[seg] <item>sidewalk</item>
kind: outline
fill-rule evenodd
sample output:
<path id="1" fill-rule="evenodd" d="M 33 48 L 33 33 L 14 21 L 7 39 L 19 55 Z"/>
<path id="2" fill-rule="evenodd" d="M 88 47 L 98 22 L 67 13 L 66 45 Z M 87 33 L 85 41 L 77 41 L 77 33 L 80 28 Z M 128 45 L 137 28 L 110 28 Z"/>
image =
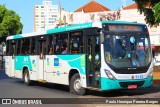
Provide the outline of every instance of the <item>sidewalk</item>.
<path id="1" fill-rule="evenodd" d="M 160 86 L 160 71 L 159 67 L 157 67 L 154 69 L 153 76 L 153 85 L 156 86 Z"/>

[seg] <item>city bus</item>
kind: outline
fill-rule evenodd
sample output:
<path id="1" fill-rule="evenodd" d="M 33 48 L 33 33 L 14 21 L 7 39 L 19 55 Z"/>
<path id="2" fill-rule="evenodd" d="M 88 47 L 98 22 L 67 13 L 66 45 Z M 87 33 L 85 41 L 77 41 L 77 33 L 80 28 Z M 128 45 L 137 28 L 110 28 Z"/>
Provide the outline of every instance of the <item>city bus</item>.
<path id="1" fill-rule="evenodd" d="M 50 29 L 44 31 L 25 34 L 20 34 L 14 35 L 7 37 L 6 42 L 5 73 L 10 77 L 23 79 L 26 85 L 30 85 L 34 82 L 51 83 L 57 84 L 68 85 L 70 90 L 73 94 L 81 95 L 85 94 L 86 90 L 92 90 L 103 91 L 125 89 L 129 89 L 146 88 L 152 86 L 153 76 L 153 63 L 151 50 L 151 46 L 149 34 L 146 25 L 141 23 L 120 21 L 100 21 L 96 22 L 90 22 L 81 24 L 77 24 L 73 25 Z"/>

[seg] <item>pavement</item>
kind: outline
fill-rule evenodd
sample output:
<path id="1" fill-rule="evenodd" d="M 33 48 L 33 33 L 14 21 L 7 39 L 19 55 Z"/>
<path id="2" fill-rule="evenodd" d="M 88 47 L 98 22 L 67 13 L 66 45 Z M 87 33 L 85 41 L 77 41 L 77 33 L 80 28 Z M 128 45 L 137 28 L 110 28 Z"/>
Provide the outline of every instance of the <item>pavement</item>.
<path id="1" fill-rule="evenodd" d="M 4 69 L 0 69 L 0 80 L 3 79 L 13 79 L 9 77 L 4 73 Z M 156 86 L 160 86 L 160 79 L 155 79 L 157 80 L 153 80 L 153 85 Z"/>
<path id="2" fill-rule="evenodd" d="M 4 90 L 5 88 L 6 92 L 5 91 L 2 93 L 0 95 L 1 96 L 7 95 L 17 96 L 18 97 L 16 98 L 21 98 L 24 94 L 27 98 L 27 96 L 30 92 L 29 90 L 31 90 L 32 94 L 37 98 L 39 98 L 46 95 L 48 99 L 49 97 L 54 97 L 58 98 L 57 96 L 61 97 L 65 96 L 68 98 L 94 98 L 94 97 L 98 98 L 99 96 L 94 95 L 92 92 L 93 95 L 83 96 L 79 97 L 71 94 L 71 93 L 66 92 L 63 90 L 60 89 L 65 87 L 63 87 L 53 88 L 41 86 L 36 86 L 28 87 L 21 83 L 23 81 L 17 80 L 16 80 L 7 76 L 4 72 L 4 70 L 0 70 L 0 75 L 1 85 L 3 85 L 1 88 L 1 90 Z M 156 105 L 140 104 L 141 105 L 135 104 L 114 104 L 56 104 L 52 105 L 49 104 L 45 105 L 24 105 L 22 106 L 29 107 L 44 107 L 42 106 L 48 107 L 52 106 L 53 107 L 64 107 L 62 106 L 69 107 L 118 107 L 129 107 L 127 106 L 134 107 L 147 107 L 145 106 L 154 107 L 160 107 L 160 105 Z M 153 88 L 150 90 L 148 90 L 153 92 L 145 92 L 147 91 L 146 89 L 144 93 L 144 90 L 134 91 L 134 90 L 131 92 L 126 91 L 124 92 L 110 92 L 112 96 L 113 93 L 115 97 L 116 96 L 120 96 L 122 98 L 131 98 L 133 97 L 140 98 L 140 96 L 143 96 L 143 98 L 150 98 L 151 95 L 154 95 L 154 97 L 159 96 L 159 92 L 160 80 L 154 80 L 153 83 L 154 83 L 153 85 L 157 87 Z M 23 105 L 11 105 L 12 106 L 6 105 L 0 105 L 0 107 L 18 107 Z M 103 98 L 109 98 L 111 97 L 107 95 Z M 26 93 L 22 93 L 20 92 L 22 91 L 24 92 L 24 89 Z M 21 93 L 21 94 L 19 94 L 17 95 L 17 91 Z M 20 91 L 16 88 L 21 88 Z M 33 93 L 36 92 L 37 94 Z M 124 95 L 127 94 L 128 96 Z M 4 92 L 5 94 L 4 95 L 3 94 Z M 100 97 L 104 97 L 102 96 L 100 96 Z M 12 82 L 7 82 L 10 81 Z M 12 87 L 12 89 L 10 88 L 11 87 Z M 10 89 L 12 90 L 11 92 Z M 11 86 L 9 87 L 7 86 Z M 97 91 L 96 93 L 98 93 Z M 109 94 L 108 92 L 107 94 Z M 40 87 L 42 88 L 39 88 Z M 42 94 L 39 94 L 40 93 Z M 118 94 L 119 93 L 121 94 Z M 138 93 L 140 94 L 137 94 Z M 119 95 L 116 95 L 117 94 Z M 6 97 L 7 99 L 7 96 Z"/>
<path id="3" fill-rule="evenodd" d="M 0 80 L 3 79 L 10 79 L 10 76 L 9 78 L 7 74 L 6 76 L 4 69 L 0 69 Z"/>

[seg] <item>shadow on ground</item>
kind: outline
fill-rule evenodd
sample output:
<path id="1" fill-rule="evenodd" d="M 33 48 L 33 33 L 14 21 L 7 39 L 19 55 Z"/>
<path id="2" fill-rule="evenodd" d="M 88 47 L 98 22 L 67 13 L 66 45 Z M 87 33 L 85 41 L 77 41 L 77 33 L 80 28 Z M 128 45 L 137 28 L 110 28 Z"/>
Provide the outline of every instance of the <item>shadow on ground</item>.
<path id="1" fill-rule="evenodd" d="M 143 89 L 129 90 L 117 90 L 102 92 L 87 90 L 87 91 L 86 95 L 83 96 L 88 97 L 92 96 L 96 97 L 120 97 L 131 96 L 131 97 L 144 95 L 145 97 L 145 94 L 152 94 L 160 92 L 160 84 L 159 86 L 155 86 L 153 85 L 152 87 Z M 57 90 L 67 92 L 69 92 L 69 87 L 64 85 L 54 84 L 49 83 L 43 84 L 45 83 L 34 82 L 32 85 L 32 87 L 36 86 L 45 88 Z M 9 77 L 5 74 L 4 70 L 0 70 L 0 80 L 5 79 L 13 79 Z M 18 79 L 14 79 L 14 80 L 13 82 L 16 84 L 24 84 L 23 81 L 24 80 Z"/>
<path id="2" fill-rule="evenodd" d="M 3 79 L 9 79 L 11 78 L 7 75 L 6 75 L 4 70 L 0 70 L 0 80 Z"/>

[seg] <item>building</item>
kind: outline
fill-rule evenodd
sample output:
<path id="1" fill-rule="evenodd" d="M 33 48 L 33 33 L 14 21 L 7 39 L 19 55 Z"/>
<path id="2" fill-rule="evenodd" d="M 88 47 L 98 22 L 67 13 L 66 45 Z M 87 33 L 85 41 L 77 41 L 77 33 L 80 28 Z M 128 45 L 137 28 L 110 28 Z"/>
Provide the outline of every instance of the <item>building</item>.
<path id="1" fill-rule="evenodd" d="M 146 25 L 145 18 L 144 14 L 140 14 L 140 12 L 138 10 L 137 4 L 135 3 L 130 5 L 126 7 L 125 7 L 121 10 L 121 14 L 120 18 L 121 16 L 120 20 L 129 21 L 136 22 L 145 23 Z M 154 36 L 159 35 L 160 37 L 160 31 L 159 33 L 160 29 L 160 26 L 154 27 L 150 27 L 148 24 L 148 29 L 151 37 Z M 159 44 L 160 46 L 160 41 Z"/>
<path id="2" fill-rule="evenodd" d="M 68 12 L 63 9 L 61 12 L 61 21 L 58 22 L 61 22 L 62 22 L 61 25 L 75 24 L 82 23 L 90 22 L 94 21 L 105 20 L 120 20 L 124 21 L 137 22 L 146 24 L 145 19 L 145 18 L 144 14 L 140 14 L 140 13 L 138 10 L 137 4 L 135 3 L 120 9 L 121 10 L 113 11 L 102 5 L 93 0 L 90 1 L 90 2 L 81 7 L 77 9 L 73 12 Z M 151 27 L 148 25 L 147 25 L 149 32 L 151 40 L 152 48 L 155 52 L 155 55 L 159 61 L 160 63 L 160 25 L 156 27 L 155 26 Z M 60 24 L 57 22 L 58 23 L 55 23 L 56 26 Z M 121 0 L 124 1 L 125 3 L 125 0 Z"/>
<path id="3" fill-rule="evenodd" d="M 125 7 L 121 10 L 121 14 L 120 18 L 121 17 L 120 19 L 125 21 L 129 21 L 136 22 L 145 23 L 146 25 L 145 18 L 144 14 L 140 14 L 140 12 L 138 10 L 137 4 L 135 3 L 130 5 L 126 7 Z M 157 62 L 158 60 L 160 64 L 160 23 L 159 26 L 155 27 L 156 26 L 151 27 L 148 25 L 147 25 L 149 32 L 151 42 L 152 46 L 152 48 L 155 52 L 155 55 L 157 59 Z"/>
<path id="4" fill-rule="evenodd" d="M 89 22 L 103 20 L 115 20 L 119 18 L 119 14 L 118 12 L 120 11 L 112 11 L 108 8 L 100 4 L 93 0 L 90 1 L 90 2 L 83 6 L 77 9 L 73 12 L 68 12 L 63 9 L 62 8 L 61 15 L 61 21 L 55 23 L 55 26 L 59 25 L 59 22 L 61 22 L 61 25 L 65 25 L 76 24 Z M 58 19 L 60 19 L 60 16 L 58 16 Z"/>
<path id="5" fill-rule="evenodd" d="M 52 0 L 43 0 L 42 5 L 35 5 L 34 8 L 34 32 L 39 31 L 40 31 L 47 29 L 55 27 L 53 26 L 55 21 L 56 21 L 58 14 L 58 5 L 52 5 Z"/>

